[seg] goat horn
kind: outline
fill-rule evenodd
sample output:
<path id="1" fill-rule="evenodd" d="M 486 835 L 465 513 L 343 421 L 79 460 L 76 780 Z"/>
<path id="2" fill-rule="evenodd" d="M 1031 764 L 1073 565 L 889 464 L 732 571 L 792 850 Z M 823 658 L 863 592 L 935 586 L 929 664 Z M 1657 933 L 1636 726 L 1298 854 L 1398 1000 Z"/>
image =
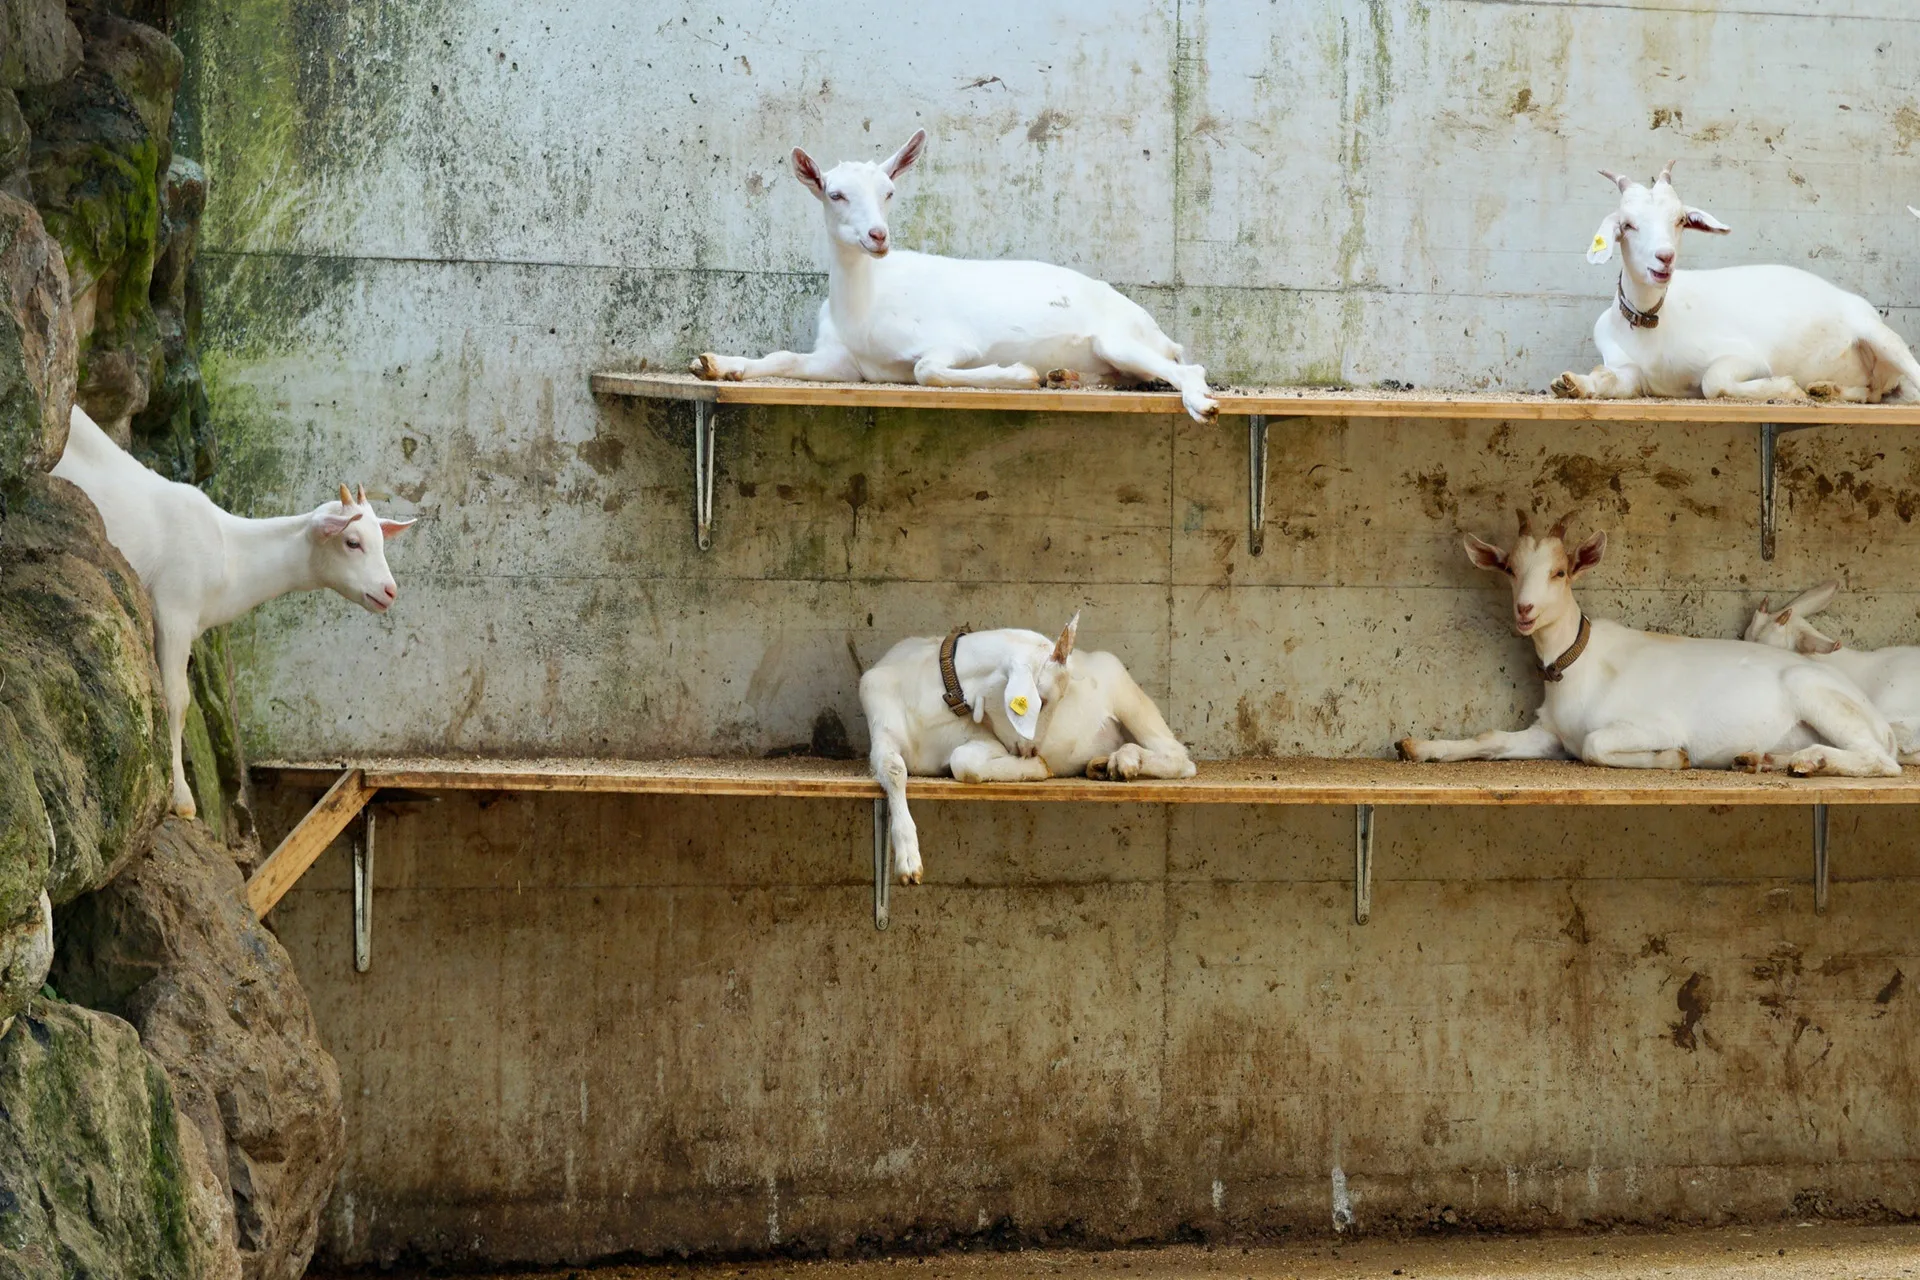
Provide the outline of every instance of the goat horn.
<path id="1" fill-rule="evenodd" d="M 1551 533 L 1553 537 L 1564 540 L 1566 532 L 1572 521 L 1578 513 L 1576 509 L 1565 514 L 1556 524 L 1552 526 Z"/>
<path id="2" fill-rule="evenodd" d="M 1766 613 L 1770 612 L 1770 595 L 1764 596 L 1759 608 L 1759 612 Z"/>
<path id="3" fill-rule="evenodd" d="M 1624 192 L 1631 184 L 1631 180 L 1624 175 L 1602 168 L 1599 173 L 1609 180 L 1615 183 L 1619 191 Z"/>
<path id="4" fill-rule="evenodd" d="M 363 505 L 367 502 L 364 485 L 358 485 L 356 488 L 356 503 Z"/>
<path id="5" fill-rule="evenodd" d="M 1516 508 L 1516 514 L 1518 518 L 1518 526 L 1520 535 L 1525 536 L 1531 535 L 1532 529 L 1529 513 L 1525 509 Z"/>
<path id="6" fill-rule="evenodd" d="M 1664 168 L 1659 173 L 1656 183 L 1666 183 L 1671 184 L 1671 172 L 1676 160 L 1670 160 Z"/>
<path id="7" fill-rule="evenodd" d="M 347 485 L 343 481 L 339 486 L 339 499 L 343 506 L 352 506 L 352 498 Z"/>

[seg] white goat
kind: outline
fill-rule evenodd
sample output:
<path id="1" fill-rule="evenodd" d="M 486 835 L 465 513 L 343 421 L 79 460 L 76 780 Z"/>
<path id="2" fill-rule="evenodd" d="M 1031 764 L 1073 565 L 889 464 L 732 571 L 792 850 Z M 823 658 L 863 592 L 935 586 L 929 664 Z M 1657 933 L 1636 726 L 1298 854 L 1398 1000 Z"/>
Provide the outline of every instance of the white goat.
<path id="1" fill-rule="evenodd" d="M 871 733 L 870 767 L 888 797 L 893 866 L 904 883 L 919 883 L 923 873 L 917 831 L 906 802 L 907 777 L 949 774 L 963 782 L 1017 782 L 1083 774 L 1102 779 L 1187 778 L 1197 771 L 1185 747 L 1172 733 L 1157 708 L 1112 653 L 1076 653 L 1077 613 L 1055 641 L 1033 631 L 1010 629 L 960 633 L 953 643 L 952 662 L 957 688 L 951 702 L 941 665 L 942 637 L 903 639 L 862 677 L 858 693 Z"/>
<path id="2" fill-rule="evenodd" d="M 1902 764 L 1920 764 L 1920 646 L 1896 646 L 1873 650 L 1849 648 L 1819 631 L 1808 620 L 1808 616 L 1826 607 L 1840 587 L 1830 580 L 1801 594 L 1775 613 L 1764 599 L 1744 633 L 1745 640 L 1794 651 L 1841 672 L 1858 686 L 1878 711 L 1887 718 L 1895 737 L 1896 753 Z"/>
<path id="3" fill-rule="evenodd" d="M 811 353 L 778 352 L 758 359 L 704 353 L 690 365 L 695 374 L 708 380 L 783 377 L 821 381 L 896 381 L 932 386 L 1032 389 L 1043 381 L 1070 386 L 1085 378 L 1112 384 L 1161 380 L 1176 387 L 1190 416 L 1204 423 L 1218 415 L 1201 366 L 1185 363 L 1182 348 L 1165 336 L 1149 313 L 1107 284 L 1062 267 L 1038 262 L 964 260 L 893 249 L 886 218 L 895 178 L 916 161 L 927 137 L 922 129 L 883 164 L 848 160 L 823 173 L 803 149 L 792 150 L 793 172 L 823 205 L 831 250 L 828 299 L 821 308 L 815 348 Z"/>
<path id="4" fill-rule="evenodd" d="M 1511 578 L 1515 630 L 1533 639 L 1547 686 L 1533 726 L 1517 732 L 1492 731 L 1464 741 L 1403 739 L 1398 745 L 1402 758 L 1418 761 L 1577 758 L 1590 764 L 1627 768 L 1784 768 L 1793 774 L 1898 775 L 1892 732 L 1884 718 L 1845 675 L 1791 653 L 1733 640 L 1697 639 L 1638 631 L 1607 621 L 1589 621 L 1573 599 L 1572 580 L 1601 561 L 1606 537 L 1597 532 L 1570 554 L 1564 544 L 1565 518 L 1543 537 L 1535 535 L 1523 510 L 1518 541 L 1508 553 L 1469 534 L 1464 543 L 1473 564 Z"/>
<path id="5" fill-rule="evenodd" d="M 1617 241 L 1623 257 L 1614 301 L 1594 326 L 1594 338 L 1604 364 L 1589 375 L 1564 373 L 1552 383 L 1553 393 L 1566 398 L 1693 397 L 1769 400 L 1839 399 L 1851 402 L 1920 401 L 1920 369 L 1906 343 L 1885 323 L 1869 302 L 1803 270 L 1779 265 L 1755 265 L 1682 272 L 1673 268 L 1680 234 L 1685 228 L 1726 235 L 1731 229 L 1704 211 L 1686 206 L 1672 187 L 1670 162 L 1650 188 L 1603 169 L 1620 190 L 1620 206 L 1600 224 L 1588 252 L 1589 263 L 1608 262 Z"/>
<path id="6" fill-rule="evenodd" d="M 196 810 L 182 762 L 182 732 L 189 703 L 188 662 L 192 644 L 202 633 L 288 591 L 329 588 L 374 613 L 385 613 L 398 594 L 384 556 L 384 541 L 415 523 L 378 518 L 362 492 L 356 498 L 341 484 L 339 501 L 326 503 L 305 515 L 250 520 L 222 511 L 198 489 L 159 477 L 124 451 L 76 405 L 65 451 L 52 473 L 83 489 L 101 514 L 109 541 L 123 554 L 152 597 L 156 648 L 168 710 L 171 752 L 173 812 L 191 818 Z"/>

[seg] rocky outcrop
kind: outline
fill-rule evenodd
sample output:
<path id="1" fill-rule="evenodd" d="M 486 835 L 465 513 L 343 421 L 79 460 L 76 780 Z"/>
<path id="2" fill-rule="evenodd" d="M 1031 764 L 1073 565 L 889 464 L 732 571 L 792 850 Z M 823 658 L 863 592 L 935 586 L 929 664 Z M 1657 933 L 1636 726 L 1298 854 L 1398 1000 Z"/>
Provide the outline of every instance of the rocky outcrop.
<path id="1" fill-rule="evenodd" d="M 50 1280 L 54 1277 L 143 1277 L 152 1280 L 230 1280 L 240 1274 L 229 1223 L 199 1132 L 176 1111 L 168 1078 L 142 1048 L 132 1028 L 116 1017 L 37 998 L 0 1039 L 0 1280 Z"/>
<path id="2" fill-rule="evenodd" d="M 61 914 L 54 982 L 64 997 L 126 1017 L 173 1082 L 182 1107 L 204 1137 L 213 1168 L 230 1192 L 244 1273 L 248 1280 L 299 1280 L 316 1244 L 319 1219 L 345 1155 L 342 1104 L 338 1072 L 319 1040 L 310 1009 L 283 948 L 243 903 L 241 878 L 230 854 L 201 823 L 168 818 L 157 831 L 151 851 L 106 887 Z"/>
<path id="3" fill-rule="evenodd" d="M 58 459 L 65 443 L 76 375 L 76 344 L 67 302 L 68 284 L 62 249 L 47 233 L 35 208 L 12 195 L 0 193 L 0 492 L 28 473 L 48 470 Z M 0 97 L 0 167 L 4 167 L 6 112 L 11 97 Z"/>

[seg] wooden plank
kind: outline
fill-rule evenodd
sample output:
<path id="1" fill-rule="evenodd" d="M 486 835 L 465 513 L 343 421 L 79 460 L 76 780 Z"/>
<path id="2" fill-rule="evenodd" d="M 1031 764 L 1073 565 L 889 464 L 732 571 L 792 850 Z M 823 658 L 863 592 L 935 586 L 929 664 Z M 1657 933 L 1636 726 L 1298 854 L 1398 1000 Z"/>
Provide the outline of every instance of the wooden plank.
<path id="1" fill-rule="evenodd" d="M 330 843 L 366 805 L 379 788 L 369 783 L 362 769 L 355 767 L 343 771 L 311 811 L 289 833 L 247 882 L 247 901 L 257 916 L 263 918 L 319 857 Z"/>
<path id="2" fill-rule="evenodd" d="M 1893 426 L 1920 426 L 1920 405 L 1862 405 L 1671 399 L 1563 400 L 1544 393 L 1459 394 L 1426 392 L 1339 391 L 1314 388 L 1232 388 L 1218 394 L 1222 415 L 1245 416 L 1511 420 L 1570 422 L 1663 422 L 1806 425 L 1875 424 Z M 773 405 L 1051 412 L 1179 414 L 1183 412 L 1178 396 L 1170 392 L 1087 389 L 986 390 L 875 383 L 812 383 L 783 379 L 707 383 L 685 374 L 599 372 L 590 377 L 596 393 L 629 397 L 710 401 L 722 405 Z"/>
<path id="3" fill-rule="evenodd" d="M 1490 762 L 1426 766 L 1386 760 L 1294 758 L 1202 761 L 1195 779 L 1106 784 L 1073 777 L 1024 784 L 970 784 L 938 778 L 912 779 L 908 793 L 915 800 L 1204 804 L 1515 806 L 1762 806 L 1827 804 L 1920 805 L 1920 769 L 1889 779 L 1805 778 L 1698 770 L 1677 773 L 1596 768 L 1569 762 Z M 424 791 L 468 790 L 805 798 L 870 799 L 881 794 L 862 762 L 795 758 L 768 760 L 696 759 L 644 761 L 591 760 L 385 759 L 359 762 L 366 788 L 401 787 Z M 254 770 L 262 781 L 282 779 L 293 785 L 312 778 L 319 765 L 264 762 Z"/>

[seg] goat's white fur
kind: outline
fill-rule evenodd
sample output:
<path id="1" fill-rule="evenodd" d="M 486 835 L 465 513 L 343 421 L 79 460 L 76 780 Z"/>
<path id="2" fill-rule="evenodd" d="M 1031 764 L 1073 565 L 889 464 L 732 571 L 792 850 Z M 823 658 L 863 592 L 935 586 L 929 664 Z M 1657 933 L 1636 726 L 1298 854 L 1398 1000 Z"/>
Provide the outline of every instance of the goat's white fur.
<path id="1" fill-rule="evenodd" d="M 822 202 L 830 244 L 829 299 L 821 306 L 815 350 L 802 354 L 782 351 L 757 359 L 706 353 L 692 362 L 692 371 L 706 379 L 785 377 L 823 381 L 890 381 L 954 387 L 1031 388 L 1045 381 L 1072 384 L 1084 379 L 1108 383 L 1168 382 L 1179 390 L 1186 410 L 1199 422 L 1218 414 L 1201 366 L 1185 363 L 1182 348 L 1168 338 L 1145 310 L 1107 284 L 1069 269 L 1033 261 L 962 260 L 892 248 L 886 213 L 896 177 L 917 160 L 927 136 L 922 129 L 882 164 L 848 160 L 823 173 L 805 150 L 793 149 L 795 175 Z"/>
<path id="2" fill-rule="evenodd" d="M 1839 583 L 1830 581 L 1805 591 L 1776 612 L 1764 600 L 1752 617 L 1743 637 L 1748 641 L 1788 649 L 1845 674 L 1888 721 L 1894 734 L 1897 756 L 1903 764 L 1920 764 L 1920 646 L 1894 646 L 1873 650 L 1848 647 L 1817 630 L 1808 619 L 1827 606 L 1839 589 Z"/>
<path id="3" fill-rule="evenodd" d="M 1795 774 L 1897 776 L 1893 731 L 1853 682 L 1844 675 L 1796 654 L 1732 640 L 1688 638 L 1641 631 L 1595 619 L 1587 647 L 1558 682 L 1548 682 L 1533 726 L 1517 732 L 1492 731 L 1467 740 L 1401 740 L 1401 756 L 1416 761 L 1577 758 L 1590 764 L 1629 768 L 1784 768 Z M 1541 663 L 1553 662 L 1575 642 L 1582 615 L 1571 590 L 1574 577 L 1601 561 L 1606 534 L 1596 532 L 1570 555 L 1562 540 L 1566 520 L 1544 535 L 1534 535 L 1523 512 L 1520 536 L 1510 553 L 1469 535 L 1464 543 L 1474 565 L 1511 577 L 1516 631 L 1531 636 Z"/>
<path id="4" fill-rule="evenodd" d="M 1670 162 L 1650 187 L 1602 170 L 1619 187 L 1619 207 L 1601 223 L 1587 254 L 1590 263 L 1608 262 L 1617 243 L 1621 251 L 1620 293 L 1636 311 L 1659 314 L 1657 328 L 1633 328 L 1613 297 L 1593 330 L 1603 364 L 1588 375 L 1564 373 L 1551 385 L 1554 393 L 1568 398 L 1693 397 L 1769 400 L 1920 401 L 1920 367 L 1904 340 L 1885 323 L 1872 304 L 1806 271 L 1780 265 L 1753 265 L 1685 272 L 1672 268 L 1682 229 L 1726 234 L 1730 229 L 1702 210 L 1687 207 L 1672 187 Z"/>
<path id="5" fill-rule="evenodd" d="M 197 488 L 161 478 L 120 448 L 82 409 L 74 407 L 66 450 L 52 473 L 84 490 L 100 513 L 110 542 L 123 554 L 151 596 L 156 650 L 168 711 L 174 812 L 186 818 L 196 814 L 182 759 L 182 731 L 190 700 L 188 664 L 192 644 L 202 633 L 288 591 L 329 588 L 374 613 L 385 613 L 398 593 L 384 557 L 384 539 L 396 536 L 414 522 L 380 519 L 363 495 L 353 498 L 342 484 L 340 501 L 324 503 L 309 514 L 250 520 L 221 510 Z"/>
<path id="6" fill-rule="evenodd" d="M 1196 769 L 1185 747 L 1172 733 L 1158 709 L 1112 653 L 1075 651 L 1077 614 L 1055 641 L 1029 630 L 1007 629 L 968 633 L 956 644 L 955 670 L 972 714 L 957 715 L 946 705 L 938 658 L 941 637 L 919 637 L 899 641 L 862 677 L 858 691 L 871 736 L 870 765 L 888 798 L 893 869 L 904 883 L 919 883 L 923 869 L 916 826 L 907 807 L 906 778 L 946 774 L 966 782 L 1016 782 L 1083 774 L 1112 779 L 1192 777 Z"/>

